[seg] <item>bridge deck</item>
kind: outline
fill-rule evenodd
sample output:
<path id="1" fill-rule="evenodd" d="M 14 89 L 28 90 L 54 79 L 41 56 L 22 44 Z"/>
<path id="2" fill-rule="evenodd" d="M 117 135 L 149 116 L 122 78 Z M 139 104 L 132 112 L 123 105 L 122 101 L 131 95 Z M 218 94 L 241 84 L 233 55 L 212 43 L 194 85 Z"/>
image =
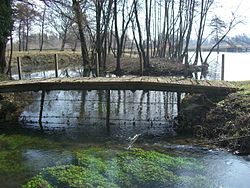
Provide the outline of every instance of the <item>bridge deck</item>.
<path id="1" fill-rule="evenodd" d="M 127 76 L 125 77 L 115 77 L 81 78 L 58 78 L 36 79 L 29 80 L 7 81 L 0 82 L 0 93 L 7 92 L 33 91 L 46 90 L 143 90 L 166 91 L 178 92 L 195 93 L 227 93 L 236 91 L 236 87 L 227 82 L 223 81 L 210 81 L 200 80 L 186 79 L 175 77 L 146 77 Z"/>

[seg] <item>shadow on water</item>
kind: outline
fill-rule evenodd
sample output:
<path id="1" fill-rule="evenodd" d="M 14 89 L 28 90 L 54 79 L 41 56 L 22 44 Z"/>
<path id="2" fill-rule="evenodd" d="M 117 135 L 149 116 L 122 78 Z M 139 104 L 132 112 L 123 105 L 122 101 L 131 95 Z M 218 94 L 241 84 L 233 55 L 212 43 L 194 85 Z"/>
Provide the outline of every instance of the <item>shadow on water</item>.
<path id="1" fill-rule="evenodd" d="M 179 95 L 173 93 L 154 91 L 43 91 L 35 94 L 35 98 L 31 105 L 26 108 L 20 117 L 20 121 L 25 128 L 39 129 L 43 132 L 50 134 L 62 134 L 74 140 L 82 139 L 99 140 L 114 139 L 123 140 L 136 134 L 141 134 L 141 137 L 157 137 L 165 135 L 169 136 L 175 134 L 173 128 L 173 117 L 177 116 L 178 106 L 177 100 Z M 73 77 L 82 76 L 84 70 L 78 67 L 73 69 L 59 70 L 59 77 Z M 55 71 L 47 71 L 27 74 L 23 75 L 24 79 L 54 77 Z"/>
<path id="2" fill-rule="evenodd" d="M 143 138 L 151 137 L 170 136 L 174 135 L 173 125 L 174 121 L 173 119 L 177 114 L 177 94 L 173 93 L 168 93 L 168 97 L 165 96 L 166 92 L 148 91 L 118 91 L 109 90 L 105 91 L 61 91 L 39 92 L 30 105 L 26 107 L 20 117 L 20 121 L 24 128 L 39 129 L 48 134 L 63 134 L 67 137 L 75 140 L 82 139 L 112 139 L 123 140 L 136 134 L 141 134 Z"/>

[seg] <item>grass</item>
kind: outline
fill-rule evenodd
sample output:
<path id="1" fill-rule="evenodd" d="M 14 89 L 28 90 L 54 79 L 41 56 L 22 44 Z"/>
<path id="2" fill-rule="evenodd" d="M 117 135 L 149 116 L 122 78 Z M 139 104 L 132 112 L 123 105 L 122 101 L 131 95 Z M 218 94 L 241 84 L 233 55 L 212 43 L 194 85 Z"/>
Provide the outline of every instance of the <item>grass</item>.
<path id="1" fill-rule="evenodd" d="M 237 88 L 238 86 L 240 90 L 239 93 L 246 95 L 250 95 L 250 81 L 239 81 L 237 82 L 233 82 L 233 84 L 237 86 Z"/>
<path id="2" fill-rule="evenodd" d="M 55 51 L 43 51 L 42 52 L 36 51 L 22 52 L 14 51 L 13 56 L 12 65 L 13 73 L 17 73 L 17 57 L 21 57 L 22 67 L 23 72 L 45 71 L 54 69 L 54 54 L 58 54 L 59 64 L 59 68 L 69 68 L 82 66 L 82 60 L 81 53 L 78 51 L 74 52 L 70 51 Z M 144 72 L 150 75 L 179 75 L 183 73 L 184 65 L 180 63 L 176 63 L 170 62 L 165 59 L 161 58 L 152 58 L 151 60 L 152 68 Z M 131 57 L 126 54 L 125 53 L 121 59 L 121 67 L 125 75 L 126 74 L 140 74 L 140 62 L 138 56 L 133 56 Z M 114 58 L 113 54 L 107 54 L 107 60 L 106 62 L 107 72 L 114 72 L 116 69 L 116 58 Z M 95 63 L 88 65 L 93 69 L 95 69 Z"/>

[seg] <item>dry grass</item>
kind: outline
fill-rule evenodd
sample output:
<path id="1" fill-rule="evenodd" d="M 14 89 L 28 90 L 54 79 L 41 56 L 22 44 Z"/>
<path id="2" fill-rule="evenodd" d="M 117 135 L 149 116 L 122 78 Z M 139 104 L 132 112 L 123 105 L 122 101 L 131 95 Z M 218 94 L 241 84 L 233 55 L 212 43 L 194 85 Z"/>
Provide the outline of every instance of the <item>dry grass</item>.
<path id="1" fill-rule="evenodd" d="M 21 57 L 22 67 L 23 72 L 30 72 L 51 70 L 54 69 L 54 54 L 58 54 L 59 68 L 66 68 L 77 67 L 82 66 L 82 57 L 80 51 L 73 52 L 71 51 L 55 51 L 52 50 L 48 51 L 36 51 L 22 52 L 14 51 L 13 55 L 12 66 L 13 73 L 17 73 L 17 57 Z M 180 75 L 183 73 L 184 67 L 183 63 L 174 62 L 170 62 L 165 59 L 161 58 L 152 58 L 150 64 L 151 62 L 151 68 L 145 71 L 146 75 Z M 134 56 L 131 57 L 126 54 L 121 58 L 121 67 L 125 75 L 126 74 L 140 74 L 140 62 L 138 57 Z M 107 56 L 107 69 L 106 71 L 110 72 L 114 72 L 116 68 L 116 59 L 112 54 Z M 95 65 L 91 64 L 90 67 L 95 68 Z"/>

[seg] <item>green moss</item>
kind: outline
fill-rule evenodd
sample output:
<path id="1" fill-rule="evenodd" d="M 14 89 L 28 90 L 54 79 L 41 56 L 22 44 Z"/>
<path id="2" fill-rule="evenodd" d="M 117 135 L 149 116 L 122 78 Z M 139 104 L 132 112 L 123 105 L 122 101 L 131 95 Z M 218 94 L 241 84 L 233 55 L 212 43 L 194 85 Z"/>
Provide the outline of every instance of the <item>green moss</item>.
<path id="1" fill-rule="evenodd" d="M 156 183 L 160 186 L 170 186 L 182 182 L 181 178 L 177 172 L 178 171 L 184 171 L 191 176 L 196 172 L 203 170 L 203 166 L 192 159 L 188 158 L 175 157 L 153 151 L 146 151 L 139 149 L 135 149 L 133 150 L 124 152 L 118 155 L 120 164 L 122 168 L 121 168 L 124 173 L 125 179 L 129 179 L 133 184 L 144 185 L 150 186 Z"/>
<path id="2" fill-rule="evenodd" d="M 52 188 L 54 187 L 50 185 L 47 181 L 42 178 L 43 177 L 39 175 L 35 177 L 29 181 L 26 185 L 22 186 L 22 188 Z"/>
<path id="3" fill-rule="evenodd" d="M 78 153 L 76 154 L 77 160 L 79 162 L 77 162 L 79 165 L 89 169 L 92 169 L 98 171 L 99 173 L 103 173 L 107 170 L 107 166 L 105 162 L 100 157 L 96 157 L 89 155 L 88 155 L 84 153 Z"/>
<path id="4" fill-rule="evenodd" d="M 12 114 L 14 114 L 16 112 L 17 108 L 13 101 L 10 101 L 6 99 L 1 96 L 0 97 L 0 122 L 3 121 L 1 122 L 7 121 L 11 121 L 12 119 Z"/>
<path id="5" fill-rule="evenodd" d="M 60 145 L 55 142 L 50 141 L 44 138 L 33 136 L 27 136 L 15 134 L 11 135 L 0 134 L 0 148 L 2 149 L 11 150 L 15 150 L 27 148 L 27 147 L 32 148 L 38 147 L 41 148 L 51 148 L 60 147 L 58 146 Z"/>
<path id="6" fill-rule="evenodd" d="M 177 157 L 153 151 L 147 151 L 140 149 L 136 149 L 125 151 L 112 150 L 103 148 L 93 147 L 82 150 L 76 151 L 76 161 L 74 165 L 59 166 L 46 169 L 39 174 L 40 177 L 54 187 L 153 187 L 170 187 L 178 185 L 181 186 L 187 185 L 190 187 L 197 187 L 201 185 L 206 186 L 207 181 L 205 179 L 202 175 L 204 168 L 201 163 L 197 162 L 191 158 L 187 158 Z M 185 175 L 181 174 L 185 171 Z"/>
<path id="7" fill-rule="evenodd" d="M 22 154 L 24 149 L 31 148 L 49 148 L 53 147 L 54 148 L 58 146 L 59 147 L 58 143 L 54 143 L 42 138 L 30 136 L 16 135 L 6 135 L 2 134 L 1 136 L 0 134 L 0 172 L 1 174 L 10 176 L 17 173 L 22 173 L 26 171 L 28 169 L 23 164 L 24 159 Z"/>
<path id="8" fill-rule="evenodd" d="M 35 178 L 30 181 L 25 185 L 22 187 L 38 187 L 37 181 L 39 183 L 44 182 L 48 185 L 52 187 L 84 187 L 89 188 L 104 187 L 102 188 L 118 187 L 116 184 L 112 183 L 107 179 L 100 174 L 95 171 L 92 171 L 83 167 L 79 166 L 71 165 L 67 165 L 63 166 L 60 166 L 51 168 L 47 168 L 46 170 L 41 173 Z"/>
<path id="9" fill-rule="evenodd" d="M 0 74 L 0 81 L 5 81 L 9 79 L 6 74 Z"/>
<path id="10" fill-rule="evenodd" d="M 0 174 L 4 175 L 9 174 L 13 174 L 22 172 L 25 168 L 21 164 L 22 157 L 22 153 L 18 151 L 0 151 Z"/>

